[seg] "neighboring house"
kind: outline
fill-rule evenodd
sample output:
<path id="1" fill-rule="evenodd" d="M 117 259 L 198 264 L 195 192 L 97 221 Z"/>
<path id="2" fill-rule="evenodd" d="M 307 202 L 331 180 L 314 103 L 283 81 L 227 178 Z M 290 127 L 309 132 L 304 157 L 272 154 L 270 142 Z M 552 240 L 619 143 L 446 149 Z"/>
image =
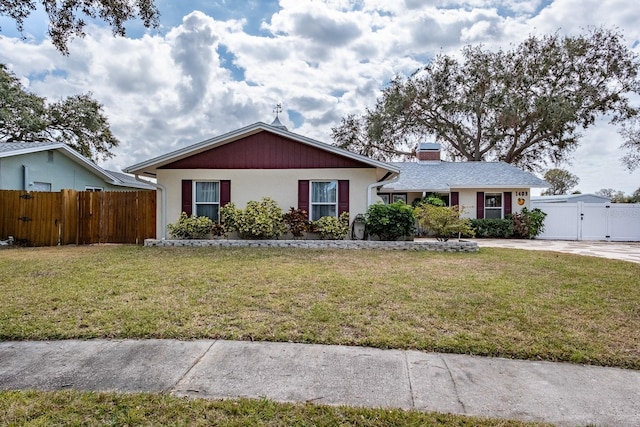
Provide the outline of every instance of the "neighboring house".
<path id="1" fill-rule="evenodd" d="M 156 179 L 161 192 L 157 215 L 157 236 L 166 237 L 166 224 L 175 222 L 182 211 L 190 215 L 204 215 L 218 221 L 220 207 L 231 201 L 243 209 L 248 201 L 269 197 L 275 200 L 285 212 L 291 207 L 307 210 L 311 221 L 324 216 L 337 216 L 347 210 L 353 220 L 356 214 L 364 213 L 375 196 L 375 188 L 398 175 L 399 167 L 362 156 L 288 131 L 277 119 L 270 125 L 260 122 L 126 168 L 124 172 Z"/>
<path id="2" fill-rule="evenodd" d="M 65 144 L 59 143 L 0 143 L 0 190 L 50 191 L 57 192 L 64 189 L 72 189 L 80 191 L 98 191 L 155 190 L 155 186 L 137 181 L 134 177 L 117 172 L 108 171 L 103 169 Z"/>
<path id="3" fill-rule="evenodd" d="M 539 203 L 575 203 L 579 202 L 590 203 L 609 203 L 611 202 L 610 198 L 593 194 L 573 194 L 569 195 L 559 195 L 539 196 L 535 196 L 531 198 L 532 205 Z"/>
<path id="4" fill-rule="evenodd" d="M 417 149 L 418 162 L 408 162 L 390 163 L 400 169 L 399 180 L 385 185 L 377 192 L 384 202 L 392 202 L 402 200 L 410 204 L 415 200 L 432 194 L 438 196 L 451 206 L 459 206 L 462 210 L 462 216 L 474 219 L 487 218 L 503 218 L 508 214 L 521 211 L 525 207 L 530 208 L 531 188 L 545 188 L 550 185 L 545 181 L 512 165 L 502 162 L 449 162 L 441 161 L 439 144 L 421 143 Z"/>

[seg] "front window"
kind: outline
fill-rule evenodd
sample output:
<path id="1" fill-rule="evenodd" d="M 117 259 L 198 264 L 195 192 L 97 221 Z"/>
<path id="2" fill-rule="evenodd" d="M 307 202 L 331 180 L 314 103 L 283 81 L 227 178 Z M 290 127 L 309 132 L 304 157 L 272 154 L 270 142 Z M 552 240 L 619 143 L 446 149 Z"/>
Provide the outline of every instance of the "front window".
<path id="1" fill-rule="evenodd" d="M 194 212 L 196 216 L 203 216 L 208 217 L 217 223 L 219 220 L 220 190 L 219 182 L 203 181 L 205 182 L 195 182 Z"/>
<path id="2" fill-rule="evenodd" d="M 485 193 L 485 219 L 502 219 L 502 194 L 498 193 Z"/>
<path id="3" fill-rule="evenodd" d="M 337 217 L 337 203 L 338 199 L 337 194 L 337 189 L 338 185 L 337 181 L 316 181 L 311 183 L 311 208 L 310 217 L 313 222 L 324 216 L 330 216 Z"/>

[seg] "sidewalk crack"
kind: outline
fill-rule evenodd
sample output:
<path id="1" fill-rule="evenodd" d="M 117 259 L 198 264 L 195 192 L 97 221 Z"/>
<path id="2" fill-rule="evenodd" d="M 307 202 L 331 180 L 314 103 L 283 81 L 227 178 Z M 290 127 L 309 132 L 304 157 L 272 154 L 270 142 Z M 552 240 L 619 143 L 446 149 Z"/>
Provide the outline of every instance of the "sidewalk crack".
<path id="1" fill-rule="evenodd" d="M 170 386 L 166 391 L 170 393 L 176 391 L 177 385 L 181 383 L 185 378 L 204 357 L 211 349 L 218 340 L 213 340 L 211 344 L 203 351 L 201 355 L 196 358 L 196 359 L 186 370 L 178 379 L 174 384 Z M 196 390 L 188 390 L 194 392 L 199 392 Z"/>
<path id="2" fill-rule="evenodd" d="M 440 358 L 446 368 L 452 383 L 456 398 L 458 403 L 462 409 L 463 413 L 466 414 L 467 412 L 464 402 L 461 399 L 457 384 L 452 372 L 445 358 L 441 354 Z"/>
<path id="3" fill-rule="evenodd" d="M 411 370 L 409 364 L 407 351 L 404 351 L 405 366 L 406 366 L 409 385 L 409 389 L 411 398 L 411 408 L 415 410 L 415 399 L 413 387 L 413 382 L 411 374 Z"/>

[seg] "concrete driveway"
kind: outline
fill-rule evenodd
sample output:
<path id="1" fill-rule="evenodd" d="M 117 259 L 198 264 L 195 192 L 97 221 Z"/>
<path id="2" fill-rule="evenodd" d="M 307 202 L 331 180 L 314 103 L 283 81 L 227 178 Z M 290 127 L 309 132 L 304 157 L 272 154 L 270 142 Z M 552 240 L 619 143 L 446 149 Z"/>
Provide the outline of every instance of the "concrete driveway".
<path id="1" fill-rule="evenodd" d="M 640 263 L 640 242 L 616 242 L 594 241 L 570 241 L 548 240 L 494 239 L 470 239 L 478 244 L 479 247 L 492 247 L 534 250 L 551 251 L 622 260 L 636 263 Z"/>

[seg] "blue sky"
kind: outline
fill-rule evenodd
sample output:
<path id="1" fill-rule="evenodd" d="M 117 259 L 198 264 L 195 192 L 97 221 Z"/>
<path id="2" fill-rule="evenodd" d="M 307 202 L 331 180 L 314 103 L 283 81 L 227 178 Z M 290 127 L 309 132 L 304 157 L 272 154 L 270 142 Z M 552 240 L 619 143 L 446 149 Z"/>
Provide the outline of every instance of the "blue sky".
<path id="1" fill-rule="evenodd" d="M 346 114 L 361 113 L 373 106 L 380 91 L 394 75 L 411 73 L 439 52 L 455 54 L 465 45 L 481 43 L 488 48 L 509 47 L 531 34 L 563 33 L 576 35 L 592 25 L 621 29 L 629 46 L 640 52 L 640 11 L 635 0 L 539 0 L 527 1 L 485 0 L 400 0 L 392 2 L 385 0 L 176 1 L 156 0 L 162 21 L 158 30 L 145 30 L 138 21 L 128 24 L 128 38 L 113 38 L 110 30 L 97 20 L 86 28 L 87 37 L 71 41 L 69 56 L 61 56 L 46 39 L 46 16 L 39 10 L 25 22 L 24 39 L 16 32 L 14 22 L 0 17 L 0 62 L 6 64 L 31 91 L 53 100 L 83 92 L 91 92 L 104 106 L 114 132 L 122 144 L 115 151 L 116 157 L 101 165 L 116 170 L 181 147 L 259 121 L 271 122 L 275 103 L 284 104 L 280 119 L 294 132 L 329 143 L 331 130 Z M 640 170 L 629 174 L 619 163 L 621 141 L 615 129 L 603 121 L 583 134 L 582 144 L 568 164 L 559 165 L 578 175 L 581 181 L 577 188 L 586 193 L 609 187 L 629 193 L 640 187 Z"/>

